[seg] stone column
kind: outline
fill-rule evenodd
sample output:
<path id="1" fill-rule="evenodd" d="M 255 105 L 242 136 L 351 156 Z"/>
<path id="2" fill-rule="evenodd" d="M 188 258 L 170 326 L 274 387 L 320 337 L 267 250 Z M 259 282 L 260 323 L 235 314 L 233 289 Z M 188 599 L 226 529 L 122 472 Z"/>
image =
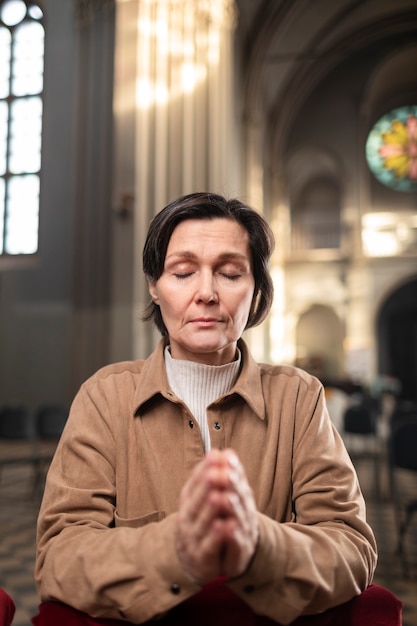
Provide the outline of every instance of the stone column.
<path id="1" fill-rule="evenodd" d="M 110 291 L 111 225 L 112 218 L 111 203 L 113 150 L 112 143 L 112 108 L 115 5 L 114 0 L 78 0 L 75 4 L 77 47 L 77 74 L 74 92 L 77 131 L 73 146 L 74 150 L 73 222 L 74 234 L 73 266 L 72 385 L 77 390 L 79 383 L 109 360 L 109 321 Z"/>
<path id="2" fill-rule="evenodd" d="M 235 12 L 233 0 L 183 0 L 117 0 L 116 22 L 115 99 L 116 146 L 116 195 L 132 192 L 133 200 L 131 223 L 133 238 L 132 268 L 133 354 L 137 357 L 146 356 L 154 346 L 157 336 L 145 328 L 139 318 L 148 301 L 147 287 L 142 272 L 142 251 L 146 232 L 151 218 L 167 203 L 182 194 L 204 190 L 232 195 L 241 194 L 240 167 L 241 151 L 238 147 L 233 80 L 233 35 Z M 127 151 L 135 165 L 129 168 L 131 180 L 122 182 L 123 174 L 120 169 L 120 158 L 125 161 L 123 135 Z"/>

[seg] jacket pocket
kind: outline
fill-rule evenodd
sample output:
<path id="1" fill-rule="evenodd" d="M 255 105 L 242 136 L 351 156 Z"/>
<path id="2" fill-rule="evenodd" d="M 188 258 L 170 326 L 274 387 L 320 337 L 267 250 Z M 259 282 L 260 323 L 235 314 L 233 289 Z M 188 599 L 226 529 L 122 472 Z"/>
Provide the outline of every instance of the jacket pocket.
<path id="1" fill-rule="evenodd" d="M 120 527 L 139 528 L 153 522 L 158 522 L 162 520 L 166 517 L 166 511 L 155 511 L 139 517 L 135 518 L 124 518 L 118 515 L 116 510 L 114 514 L 115 528 Z"/>

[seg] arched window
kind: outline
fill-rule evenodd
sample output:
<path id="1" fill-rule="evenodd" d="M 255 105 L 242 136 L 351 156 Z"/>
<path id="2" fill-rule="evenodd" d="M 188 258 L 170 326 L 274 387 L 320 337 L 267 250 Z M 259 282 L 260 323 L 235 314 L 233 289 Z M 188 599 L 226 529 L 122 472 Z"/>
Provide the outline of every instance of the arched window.
<path id="1" fill-rule="evenodd" d="M 42 127 L 44 55 L 44 37 L 43 12 L 36 3 L 22 0 L 0 0 L 0 255 L 35 254 L 38 249 L 38 235 L 39 213 Z"/>
<path id="2" fill-rule="evenodd" d="M 339 249 L 341 236 L 340 188 L 335 181 L 326 177 L 317 177 L 306 184 L 292 208 L 291 216 L 292 226 L 292 247 L 297 250 L 318 249 Z"/>

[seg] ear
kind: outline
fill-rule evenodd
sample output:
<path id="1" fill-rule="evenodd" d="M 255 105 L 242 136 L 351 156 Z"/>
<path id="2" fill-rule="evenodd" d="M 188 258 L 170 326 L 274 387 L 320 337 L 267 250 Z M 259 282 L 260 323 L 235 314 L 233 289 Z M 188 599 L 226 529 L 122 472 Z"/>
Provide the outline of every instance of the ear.
<path id="1" fill-rule="evenodd" d="M 156 282 L 152 281 L 148 281 L 148 288 L 150 295 L 152 299 L 155 304 L 159 304 L 159 297 Z"/>

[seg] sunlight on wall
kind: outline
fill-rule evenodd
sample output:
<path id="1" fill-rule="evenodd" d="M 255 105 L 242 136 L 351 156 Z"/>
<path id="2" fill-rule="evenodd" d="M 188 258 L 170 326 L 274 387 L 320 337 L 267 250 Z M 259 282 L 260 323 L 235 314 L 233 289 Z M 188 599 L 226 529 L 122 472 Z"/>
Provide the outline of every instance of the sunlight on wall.
<path id="1" fill-rule="evenodd" d="M 408 251 L 417 251 L 417 214 L 409 212 L 375 212 L 364 214 L 362 221 L 362 237 L 363 247 L 365 255 L 373 257 L 383 257 L 399 255 Z"/>
<path id="2" fill-rule="evenodd" d="M 235 0 L 117 0 L 115 59 L 115 147 L 117 170 L 114 181 L 116 194 L 132 196 L 133 247 L 132 302 L 135 311 L 143 311 L 150 297 L 140 268 L 145 235 L 153 215 L 175 197 L 201 189 L 210 189 L 228 196 L 242 195 L 242 160 L 240 148 L 240 130 L 235 113 L 235 85 L 233 80 L 234 46 L 234 31 L 236 24 Z M 153 336 L 145 334 L 135 322 L 133 329 L 133 355 L 138 358 L 147 356 L 155 343 Z"/>
<path id="3" fill-rule="evenodd" d="M 230 21 L 233 11 L 234 3 L 229 0 L 198 0 L 191 2 L 184 0 L 142 0 L 140 7 L 138 25 L 139 38 L 138 61 L 139 72 L 138 76 L 136 98 L 138 107 L 143 108 L 165 105 L 171 100 L 183 94 L 192 93 L 200 83 L 206 80 L 210 67 L 218 65 L 220 57 L 221 31 L 226 21 Z"/>
<path id="4" fill-rule="evenodd" d="M 292 363 L 295 357 L 294 338 L 295 319 L 291 317 L 285 317 L 285 302 L 284 273 L 282 268 L 277 267 L 272 269 L 271 273 L 274 286 L 274 300 L 270 315 L 270 357 L 273 363 Z"/>

